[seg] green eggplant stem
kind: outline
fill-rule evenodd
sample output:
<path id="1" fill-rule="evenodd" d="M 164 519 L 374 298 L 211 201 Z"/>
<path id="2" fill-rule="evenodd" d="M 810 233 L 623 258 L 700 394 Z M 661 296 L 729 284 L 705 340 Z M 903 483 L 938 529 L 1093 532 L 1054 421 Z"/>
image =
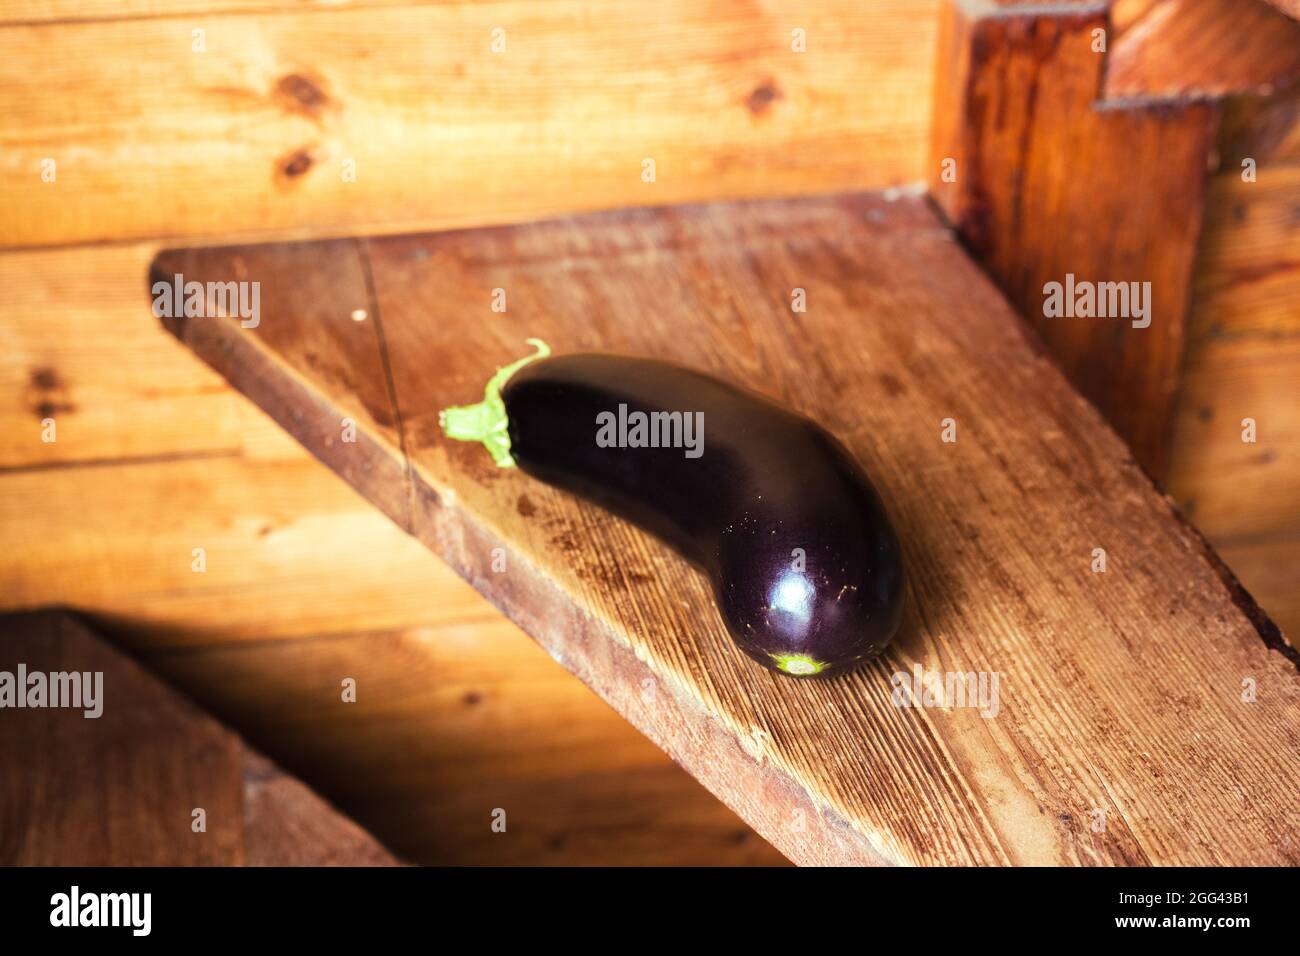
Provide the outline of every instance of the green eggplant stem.
<path id="1" fill-rule="evenodd" d="M 474 404 L 447 408 L 440 412 L 439 422 L 447 437 L 462 441 L 479 441 L 485 446 L 498 466 L 504 468 L 515 467 L 516 463 L 511 455 L 508 418 L 500 391 L 513 374 L 528 364 L 549 357 L 551 348 L 541 339 L 529 338 L 526 342 L 535 348 L 535 352 L 499 369 L 486 385 L 483 400 Z"/>

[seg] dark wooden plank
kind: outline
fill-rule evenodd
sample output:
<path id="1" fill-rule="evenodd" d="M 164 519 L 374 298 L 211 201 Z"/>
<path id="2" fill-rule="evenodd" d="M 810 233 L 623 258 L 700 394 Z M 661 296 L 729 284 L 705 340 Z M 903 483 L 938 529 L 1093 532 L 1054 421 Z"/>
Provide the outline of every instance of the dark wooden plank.
<path id="1" fill-rule="evenodd" d="M 4 766 L 0 860 L 9 865 L 236 865 L 244 863 L 241 743 L 213 720 L 167 690 L 68 616 L 54 611 L 0 618 L 0 670 L 15 674 L 20 661 L 31 671 L 103 672 L 103 714 L 88 720 L 79 709 L 4 710 L 0 726 L 0 766 Z M 193 809 L 206 810 L 206 833 L 191 832 Z"/>
<path id="2" fill-rule="evenodd" d="M 1076 394 L 921 199 L 865 197 L 630 212 L 511 228 L 376 240 L 369 253 L 386 366 L 401 432 L 349 447 L 353 477 L 410 470 L 404 494 L 373 495 L 567 666 L 797 863 L 1139 863 L 1298 862 L 1300 798 L 1289 784 L 1300 771 L 1300 675 L 1273 628 L 1194 531 L 1181 522 L 1091 406 Z M 440 440 L 437 410 L 476 398 L 494 368 L 524 353 L 524 337 L 541 336 L 560 352 L 592 347 L 672 358 L 758 388 L 825 422 L 872 472 L 904 539 L 912 588 L 904 638 L 879 662 L 841 680 L 801 683 L 771 674 L 738 653 L 727 639 L 704 580 L 658 542 L 604 513 L 517 473 L 496 470 L 482 449 Z M 313 437 L 339 414 L 328 398 L 346 383 L 317 381 L 297 343 L 337 334 L 313 325 L 352 321 L 342 314 L 303 316 L 300 294 L 249 331 L 226 319 L 188 320 L 179 334 L 226 344 L 204 350 L 221 371 L 281 405 L 267 409 L 320 454 Z M 997 674 L 1001 691 L 996 717 L 968 708 L 898 708 L 890 678 L 917 667 L 932 672 Z M 254 277 L 265 254 L 287 282 L 293 256 L 305 287 L 321 266 L 318 247 L 184 251 L 164 254 L 157 267 L 206 279 L 240 256 Z M 356 380 L 336 401 L 351 405 L 375 383 Z M 808 312 L 789 311 L 793 288 L 807 290 Z M 491 312 L 492 289 L 507 290 L 508 312 Z M 958 442 L 941 441 L 943 419 L 957 421 Z M 1107 550 L 1108 572 L 1093 573 L 1094 548 Z M 355 368 L 374 368 L 375 357 L 358 353 Z M 1257 688 L 1253 703 L 1242 702 L 1243 681 Z M 257 383 L 239 363 L 257 361 Z"/>
<path id="3" fill-rule="evenodd" d="M 27 675 L 83 674 L 85 688 L 95 687 L 93 717 L 84 706 L 5 709 L 0 729 L 0 864 L 47 866 L 393 864 L 393 857 L 355 824 L 338 814 L 313 792 L 243 745 L 239 738 L 99 638 L 80 621 L 59 611 L 0 616 L 0 670 L 15 680 L 21 663 Z M 195 809 L 204 810 L 205 830 L 193 831 Z"/>
<path id="4" fill-rule="evenodd" d="M 317 794 L 300 781 L 285 773 L 257 752 L 244 748 L 242 761 L 243 781 L 245 864 L 251 866 L 392 866 L 396 862 L 391 854 L 363 829 L 325 804 Z"/>
<path id="5" fill-rule="evenodd" d="M 1020 312 L 1031 321 L 1074 385 L 1100 409 L 1149 471 L 1161 476 L 1167 465 L 1169 433 L 1185 336 L 1190 286 L 1205 195 L 1204 181 L 1217 117 L 1215 104 L 1199 101 L 1100 101 L 1108 56 L 1094 49 L 1094 33 L 1110 26 L 1106 8 L 1097 4 L 996 11 L 972 0 L 948 0 L 942 11 L 929 182 L 933 194 L 963 240 Z M 1150 327 L 1136 327 L 1126 318 L 1049 317 L 1045 313 L 1045 284 L 1066 282 L 1069 274 L 1084 282 L 1150 282 Z"/>

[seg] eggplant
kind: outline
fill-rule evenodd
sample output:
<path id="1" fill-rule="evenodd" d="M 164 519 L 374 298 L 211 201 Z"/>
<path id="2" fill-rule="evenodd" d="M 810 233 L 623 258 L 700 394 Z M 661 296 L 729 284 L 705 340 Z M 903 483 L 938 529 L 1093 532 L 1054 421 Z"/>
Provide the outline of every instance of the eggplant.
<path id="1" fill-rule="evenodd" d="M 529 338 L 537 353 L 498 370 L 480 403 L 443 410 L 440 420 L 448 438 L 482 441 L 500 467 L 518 467 L 536 479 L 591 500 L 662 538 L 708 575 L 724 622 L 738 647 L 766 667 L 795 676 L 829 675 L 847 670 L 877 654 L 896 634 L 903 614 L 904 574 L 899 541 L 866 474 L 842 445 L 819 425 L 762 397 L 687 368 L 651 359 L 592 353 L 552 356 L 544 342 Z"/>

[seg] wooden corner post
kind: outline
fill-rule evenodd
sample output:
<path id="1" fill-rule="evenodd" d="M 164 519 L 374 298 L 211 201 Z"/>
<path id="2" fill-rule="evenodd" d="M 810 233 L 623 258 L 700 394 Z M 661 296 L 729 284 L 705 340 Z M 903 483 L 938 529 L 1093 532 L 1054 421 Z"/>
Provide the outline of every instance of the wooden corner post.
<path id="1" fill-rule="evenodd" d="M 1033 324 L 1074 385 L 1100 409 L 1151 473 L 1162 477 L 1189 307 L 1190 286 L 1205 201 L 1207 170 L 1217 124 L 1217 106 L 1205 100 L 1105 99 L 1102 94 L 1112 27 L 1107 3 L 1069 3 L 1020 7 L 981 0 L 948 0 L 942 12 L 930 173 L 931 193 L 962 239 L 1019 311 Z"/>

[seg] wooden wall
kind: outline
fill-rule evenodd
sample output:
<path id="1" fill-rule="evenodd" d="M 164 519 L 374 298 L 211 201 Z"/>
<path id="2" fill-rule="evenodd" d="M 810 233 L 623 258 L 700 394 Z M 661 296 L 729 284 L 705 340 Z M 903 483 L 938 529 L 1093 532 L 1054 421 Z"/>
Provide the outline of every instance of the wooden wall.
<path id="1" fill-rule="evenodd" d="M 0 207 L 6 210 L 5 244 L 22 246 L 291 230 L 318 233 L 403 230 L 499 222 L 571 211 L 718 198 L 884 187 L 921 179 L 937 0 L 829 0 L 757 5 L 739 0 L 648 0 L 595 6 L 582 0 L 376 4 L 213 3 L 164 0 L 147 17 L 116 19 L 118 5 L 99 0 L 35 4 L 0 1 L 0 113 L 9 119 L 0 132 Z M 57 163 L 57 182 L 42 182 L 42 161 Z M 655 160 L 655 182 L 642 179 L 646 159 Z M 794 51 L 797 30 L 804 31 L 804 52 Z"/>
<path id="2" fill-rule="evenodd" d="M 91 612 L 127 645 L 410 858 L 470 862 L 775 862 L 776 854 L 472 592 L 166 335 L 148 312 L 144 270 L 159 244 L 484 224 L 579 210 L 717 198 L 881 188 L 924 180 L 939 0 L 632 2 L 598 7 L 572 0 L 414 3 L 262 0 L 0 0 L 0 451 L 0 609 L 67 603 Z M 1294 304 L 1300 300 L 1300 166 L 1294 140 L 1278 132 L 1254 185 L 1226 166 L 1215 178 L 1194 293 L 1194 321 L 1169 486 L 1286 630 L 1300 627 L 1293 568 L 1300 549 L 1300 425 L 1295 416 L 1300 349 Z M 354 727 L 322 720 L 321 696 L 350 671 L 362 671 L 383 705 Z M 482 821 L 504 798 L 526 808 L 517 840 L 495 840 Z M 327 743 L 332 734 L 366 754 L 367 786 Z M 1241 446 L 1236 423 L 1248 413 L 1260 421 L 1260 445 Z M 42 441 L 43 420 L 55 420 L 57 442 Z M 206 572 L 192 571 L 193 549 L 204 548 Z M 794 30 L 805 30 L 806 53 L 790 49 Z M 504 28 L 505 53 L 492 52 L 494 28 Z M 643 160 L 655 159 L 655 182 L 643 182 Z"/>
<path id="3" fill-rule="evenodd" d="M 1300 393 L 1300 82 L 1269 97 L 1244 97 L 1226 104 L 1199 251 L 1181 392 L 1174 423 L 1169 489 L 1186 512 L 1212 539 L 1295 642 L 1300 628 Z M 1255 421 L 1257 441 L 1242 441 L 1244 419 Z M 1242 175 L 1247 158 L 1255 163 L 1253 180 Z"/>
<path id="4" fill-rule="evenodd" d="M 1170 485 L 1197 522 L 1216 534 L 1256 536 L 1300 531 L 1300 394 L 1300 121 L 1300 99 L 1297 95 L 1283 119 L 1295 122 L 1281 143 L 1232 141 L 1224 146 L 1224 168 L 1213 176 L 1208 215 L 1202 238 L 1181 404 L 1175 430 L 1175 471 Z M 1256 418 L 1260 441 L 1253 445 L 1241 442 L 1242 418 Z M 1257 179 L 1244 182 L 1238 156 L 1258 159 Z"/>

